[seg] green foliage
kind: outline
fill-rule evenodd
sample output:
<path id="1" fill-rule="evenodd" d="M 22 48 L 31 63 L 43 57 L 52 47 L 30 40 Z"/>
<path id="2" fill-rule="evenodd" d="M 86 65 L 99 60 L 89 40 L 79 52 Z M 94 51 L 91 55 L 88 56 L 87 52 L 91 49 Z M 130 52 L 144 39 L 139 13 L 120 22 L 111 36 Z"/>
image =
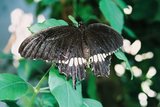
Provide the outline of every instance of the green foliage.
<path id="1" fill-rule="evenodd" d="M 39 60 L 30 60 L 20 59 L 19 61 L 19 65 L 17 69 L 17 72 L 20 77 L 27 81 L 28 81 L 30 76 L 37 71 L 39 71 L 39 73 L 42 72 L 44 72 L 42 71 L 46 69 L 44 68 L 46 68 L 50 65 L 45 65 L 47 64 L 43 61 Z M 36 66 L 45 66 L 43 69 Z"/>
<path id="2" fill-rule="evenodd" d="M 13 59 L 13 58 L 12 54 L 10 54 L 0 53 L 0 59 Z"/>
<path id="3" fill-rule="evenodd" d="M 97 98 L 97 94 L 96 91 L 97 93 L 97 88 L 95 84 L 96 84 L 96 78 L 93 74 L 93 73 L 90 73 L 88 81 L 88 87 L 87 92 L 90 98 L 97 99 L 99 98 Z M 91 70 L 89 71 L 91 72 Z"/>
<path id="4" fill-rule="evenodd" d="M 122 7 L 122 9 L 127 7 L 127 4 L 123 1 L 125 0 L 115 0 L 115 4 L 116 2 L 118 4 L 121 9 Z"/>
<path id="5" fill-rule="evenodd" d="M 158 21 L 156 22 L 160 21 L 160 1 L 158 0 L 157 1 L 158 6 L 157 9 L 156 14 L 153 20 L 154 21 Z"/>
<path id="6" fill-rule="evenodd" d="M 117 58 L 126 62 L 126 69 L 131 70 L 131 68 L 127 58 L 123 52 L 121 51 L 123 50 L 117 50 L 119 51 L 115 52 L 115 54 Z"/>
<path id="7" fill-rule="evenodd" d="M 58 1 L 59 0 L 41 0 L 43 5 L 51 5 Z"/>
<path id="8" fill-rule="evenodd" d="M 33 0 L 24 0 L 29 4 L 33 3 Z"/>
<path id="9" fill-rule="evenodd" d="M 101 0 L 99 6 L 100 4 L 100 9 L 104 16 L 109 22 L 112 27 L 120 33 L 121 33 L 121 32 L 123 28 L 124 21 L 124 17 L 122 12 L 118 6 L 111 0 Z"/>
<path id="10" fill-rule="evenodd" d="M 81 107 L 102 107 L 102 104 L 95 100 L 91 99 L 83 99 L 83 106 Z"/>
<path id="11" fill-rule="evenodd" d="M 81 17 L 83 22 L 86 22 L 90 20 L 90 19 L 94 19 L 97 20 L 97 17 L 95 16 L 93 8 L 89 5 L 78 5 L 77 9 L 78 11 L 77 10 L 77 15 Z"/>
<path id="12" fill-rule="evenodd" d="M 133 73 L 132 73 L 130 64 L 127 58 L 123 52 L 121 51 L 123 50 L 118 50 L 118 51 L 114 53 L 118 59 L 123 60 L 126 64 L 126 69 L 130 70 L 131 72 L 131 79 L 133 79 Z"/>
<path id="13" fill-rule="evenodd" d="M 34 26 L 29 27 L 29 29 L 32 33 L 36 33 L 37 32 L 45 29 L 51 27 L 59 26 L 64 25 L 69 25 L 64 21 L 62 20 L 50 19 L 46 21 L 42 22 L 44 23 L 39 23 L 32 25 Z"/>
<path id="14" fill-rule="evenodd" d="M 76 90 L 74 89 L 73 88 L 71 79 L 70 81 L 66 81 L 65 77 L 59 74 L 58 70 L 56 68 L 52 67 L 50 70 L 49 77 L 49 85 L 51 92 L 55 97 L 60 107 L 76 107 L 74 106 L 79 107 L 91 107 L 95 106 L 98 107 L 102 107 L 101 103 L 95 100 L 90 99 L 82 98 L 81 84 L 79 84 L 76 86 Z"/>
<path id="15" fill-rule="evenodd" d="M 125 26 L 124 25 L 124 30 L 128 35 L 130 37 L 134 39 L 138 38 L 137 37 L 135 33 L 129 28 Z"/>
<path id="16" fill-rule="evenodd" d="M 54 97 L 51 93 L 44 93 L 39 96 L 37 96 L 36 101 L 36 106 L 39 107 L 55 107 L 57 102 L 56 101 Z"/>
<path id="17" fill-rule="evenodd" d="M 35 94 L 35 91 L 33 86 L 30 84 L 28 87 L 28 89 L 25 95 L 21 97 L 21 98 L 17 100 L 17 104 L 21 107 L 26 107 L 30 106 L 32 102 L 31 100 L 35 100 L 32 98 Z M 32 107 L 33 106 L 31 106 L 31 107 Z"/>
<path id="18" fill-rule="evenodd" d="M 22 96 L 25 95 L 28 89 L 28 84 L 23 80 L 17 76 L 16 75 L 8 74 L 0 74 L 0 100 L 16 100 Z"/>
<path id="19" fill-rule="evenodd" d="M 64 78 L 61 77 L 63 76 L 60 76 L 57 70 L 54 69 L 56 68 L 51 68 L 49 76 L 49 85 L 51 92 L 55 97 L 58 102 L 60 107 L 80 107 L 82 104 L 82 98 L 81 93 L 80 89 L 81 91 L 81 87 L 80 83 L 78 86 L 77 84 L 76 90 L 73 88 L 71 84 L 72 84 L 71 81 L 66 81 L 66 79 Z"/>
<path id="20" fill-rule="evenodd" d="M 156 0 L 140 0 L 136 2 L 133 10 L 132 18 L 135 20 L 141 20 L 145 19 L 149 20 L 155 17 L 156 14 L 158 9 L 158 4 Z M 143 3 L 143 7 L 142 5 Z"/>

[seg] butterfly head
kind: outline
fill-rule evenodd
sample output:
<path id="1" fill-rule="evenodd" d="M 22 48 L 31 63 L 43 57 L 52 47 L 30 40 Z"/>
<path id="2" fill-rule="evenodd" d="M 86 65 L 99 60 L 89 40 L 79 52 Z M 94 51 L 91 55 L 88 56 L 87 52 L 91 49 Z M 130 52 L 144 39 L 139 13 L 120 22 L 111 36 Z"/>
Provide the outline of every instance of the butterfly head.
<path id="1" fill-rule="evenodd" d="M 85 28 L 85 24 L 84 26 L 83 22 L 79 21 L 81 22 L 78 22 L 78 28 L 80 28 L 82 30 L 86 29 Z"/>

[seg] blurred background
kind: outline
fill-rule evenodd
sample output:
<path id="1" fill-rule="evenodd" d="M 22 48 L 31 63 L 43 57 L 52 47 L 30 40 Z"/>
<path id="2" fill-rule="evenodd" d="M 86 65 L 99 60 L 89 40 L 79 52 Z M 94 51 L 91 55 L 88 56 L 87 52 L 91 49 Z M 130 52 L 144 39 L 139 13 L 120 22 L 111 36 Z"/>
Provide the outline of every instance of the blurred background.
<path id="1" fill-rule="evenodd" d="M 102 103 L 104 107 L 160 107 L 160 39 L 160 0 L 112 0 L 114 4 L 106 4 L 106 7 L 104 8 L 103 4 L 105 0 L 38 0 L 1 0 L 0 5 L 0 73 L 11 73 L 16 74 L 33 85 L 37 83 L 49 66 L 49 65 L 42 61 L 36 61 L 21 59 L 18 53 L 18 48 L 22 41 L 27 37 L 31 35 L 31 32 L 26 28 L 37 22 L 42 22 L 46 19 L 53 18 L 58 19 L 62 19 L 69 22 L 68 15 L 72 15 L 75 17 L 81 17 L 81 20 L 85 23 L 91 23 L 95 21 L 112 25 L 113 22 L 120 22 L 113 25 L 119 27 L 119 23 L 122 23 L 122 31 L 121 33 L 124 38 L 124 45 L 122 48 L 128 59 L 131 66 L 132 71 L 126 70 L 126 66 L 124 62 L 119 60 L 113 55 L 111 69 L 111 75 L 107 78 L 96 78 L 91 74 L 89 74 L 88 78 L 82 82 L 83 96 L 98 100 Z M 7 105 L 10 107 L 20 107 L 16 101 L 4 101 L 0 103 L 0 107 Z M 114 17 L 106 17 L 106 15 L 116 16 Z M 133 74 L 133 78 L 131 81 L 131 71 Z M 104 11 L 109 12 L 107 13 L 105 15 Z M 118 7 L 120 11 L 116 11 Z M 121 13 L 123 17 L 120 17 Z M 51 106 L 45 106 L 48 107 L 53 107 Z M 37 100 L 37 102 L 41 100 Z"/>

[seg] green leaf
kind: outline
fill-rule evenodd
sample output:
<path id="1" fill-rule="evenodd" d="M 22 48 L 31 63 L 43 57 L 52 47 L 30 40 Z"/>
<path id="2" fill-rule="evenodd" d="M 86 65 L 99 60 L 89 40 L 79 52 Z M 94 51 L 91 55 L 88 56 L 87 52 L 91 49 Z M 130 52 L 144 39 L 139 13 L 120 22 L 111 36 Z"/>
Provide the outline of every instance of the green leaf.
<path id="1" fill-rule="evenodd" d="M 5 107 L 19 107 L 16 103 L 16 101 L 6 101 L 4 102 L 8 105 L 6 106 L 4 106 Z M 3 107 L 3 106 L 1 106 L 0 104 L 0 107 Z"/>
<path id="2" fill-rule="evenodd" d="M 36 6 L 35 15 L 37 16 L 47 9 L 47 6 L 42 4 L 42 2 L 38 2 Z"/>
<path id="3" fill-rule="evenodd" d="M 96 77 L 92 74 L 94 73 L 90 73 L 88 81 L 88 87 L 87 92 L 90 98 L 97 99 L 98 99 L 97 96 L 97 92 L 96 81 Z"/>
<path id="4" fill-rule="evenodd" d="M 48 65 L 43 61 L 41 60 L 34 60 L 22 59 L 20 60 L 19 61 L 19 65 L 17 71 L 19 76 L 26 81 L 28 81 L 29 77 L 30 79 L 31 74 L 33 74 L 35 72 L 42 72 L 47 68 L 50 66 Z"/>
<path id="5" fill-rule="evenodd" d="M 37 95 L 36 102 L 37 102 L 36 107 L 56 107 L 53 105 L 57 104 L 57 102 L 53 95 L 50 93 L 41 93 L 38 97 Z"/>
<path id="6" fill-rule="evenodd" d="M 39 23 L 35 24 L 30 27 L 29 26 L 29 30 L 33 33 L 36 33 L 44 29 L 51 27 L 60 26 L 64 25 L 68 25 L 68 23 L 63 20 L 49 19 L 43 22 L 44 23 Z"/>
<path id="7" fill-rule="evenodd" d="M 81 85 L 77 85 L 76 88 L 77 88 L 76 90 L 72 87 L 71 82 L 72 81 L 67 81 L 64 77 L 64 76 L 59 75 L 58 70 L 56 70 L 56 69 L 52 67 L 49 74 L 49 85 L 51 92 L 55 97 L 58 102 L 59 106 L 62 107 L 81 107 L 82 103 L 81 89 Z"/>
<path id="8" fill-rule="evenodd" d="M 124 26 L 124 31 L 128 33 L 128 36 L 135 39 L 136 37 L 137 39 L 137 37 L 134 32 L 130 29 L 128 27 Z"/>
<path id="9" fill-rule="evenodd" d="M 60 0 L 41 0 L 42 4 L 45 5 L 51 5 L 56 2 Z"/>
<path id="10" fill-rule="evenodd" d="M 69 15 L 68 17 L 72 22 L 73 23 L 78 27 L 78 23 L 73 16 Z"/>
<path id="11" fill-rule="evenodd" d="M 13 59 L 13 55 L 11 53 L 7 54 L 2 52 L 0 54 L 0 59 Z"/>
<path id="12" fill-rule="evenodd" d="M 125 0 L 114 0 L 120 7 L 121 8 L 123 9 L 127 7 L 127 4 L 123 1 Z"/>
<path id="13" fill-rule="evenodd" d="M 28 89 L 28 84 L 23 80 L 17 76 L 16 75 L 8 74 L 0 74 L 0 100 L 16 100 L 22 96 L 25 95 Z"/>
<path id="14" fill-rule="evenodd" d="M 127 58 L 124 53 L 120 50 L 118 50 L 118 51 L 114 53 L 118 59 L 125 61 L 126 65 L 126 69 L 131 71 L 132 77 L 131 75 L 131 80 L 133 77 L 133 73 L 132 75 L 131 67 Z"/>
<path id="15" fill-rule="evenodd" d="M 19 65 L 17 69 L 17 72 L 20 77 L 27 81 L 29 78 L 31 74 L 32 70 L 31 69 L 30 64 L 27 63 L 27 61 L 28 60 L 22 59 L 20 60 L 19 61 Z"/>
<path id="16" fill-rule="evenodd" d="M 126 69 L 130 70 L 131 68 L 127 58 L 124 53 L 120 50 L 119 49 L 116 53 L 115 51 L 115 54 L 117 58 L 126 62 Z"/>
<path id="17" fill-rule="evenodd" d="M 158 8 L 155 16 L 153 20 L 154 21 L 160 21 L 160 0 L 157 0 L 158 4 L 157 2 L 158 6 Z"/>
<path id="18" fill-rule="evenodd" d="M 33 0 L 24 0 L 29 4 L 33 3 Z"/>
<path id="19" fill-rule="evenodd" d="M 83 101 L 83 107 L 103 107 L 101 103 L 97 101 L 92 99 L 84 98 Z"/>
<path id="20" fill-rule="evenodd" d="M 91 20 L 91 19 L 98 20 L 97 16 L 95 15 L 94 10 L 91 6 L 92 5 L 82 5 L 80 4 L 76 7 L 78 7 L 77 11 L 78 10 L 77 14 L 79 14 L 77 15 L 81 17 L 83 22 L 87 22 Z"/>
<path id="21" fill-rule="evenodd" d="M 132 19 L 135 20 L 151 20 L 155 17 L 158 10 L 158 2 L 157 1 L 159 0 L 138 0 L 134 3 L 136 4 L 133 6 L 133 11 L 131 15 Z M 143 7 L 142 5 L 143 3 Z"/>
<path id="22" fill-rule="evenodd" d="M 123 29 L 124 21 L 124 17 L 122 12 L 116 4 L 111 0 L 101 0 L 99 4 L 101 12 L 103 13 L 104 17 L 108 20 L 110 24 L 114 29 L 120 33 L 121 33 L 122 29 Z"/>
<path id="23" fill-rule="evenodd" d="M 32 101 L 31 99 L 34 94 L 35 96 L 35 92 L 33 86 L 29 85 L 28 88 L 28 89 L 25 95 L 20 98 L 17 102 L 17 104 L 21 107 L 28 107 L 29 105 Z"/>

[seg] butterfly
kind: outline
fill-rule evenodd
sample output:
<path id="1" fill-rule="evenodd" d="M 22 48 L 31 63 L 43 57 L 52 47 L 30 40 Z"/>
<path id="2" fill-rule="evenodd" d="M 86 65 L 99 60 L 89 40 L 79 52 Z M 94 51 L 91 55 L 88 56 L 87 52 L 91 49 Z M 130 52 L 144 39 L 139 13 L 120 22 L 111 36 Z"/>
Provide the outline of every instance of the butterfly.
<path id="1" fill-rule="evenodd" d="M 19 48 L 19 52 L 22 57 L 32 59 L 40 59 L 50 61 L 57 63 L 58 68 L 60 73 L 65 74 L 67 78 L 70 77 L 72 78 L 74 88 L 76 85 L 76 80 L 80 81 L 86 78 L 86 69 L 89 65 L 92 70 L 95 76 L 108 76 L 110 72 L 111 56 L 113 53 L 123 45 L 123 37 L 113 29 L 105 24 L 97 23 L 86 25 L 79 23 L 78 27 L 72 25 L 71 27 L 70 25 L 51 27 L 34 34 L 31 36 L 25 39 L 21 44 Z"/>

